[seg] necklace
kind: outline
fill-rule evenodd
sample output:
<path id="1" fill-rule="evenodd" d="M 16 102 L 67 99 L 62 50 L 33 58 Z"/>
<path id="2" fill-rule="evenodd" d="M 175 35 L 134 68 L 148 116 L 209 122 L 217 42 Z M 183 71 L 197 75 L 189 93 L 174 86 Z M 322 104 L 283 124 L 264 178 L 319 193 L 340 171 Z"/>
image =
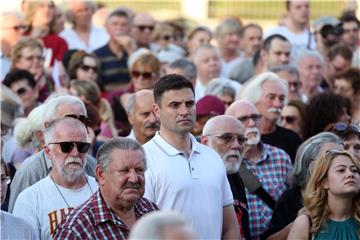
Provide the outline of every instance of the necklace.
<path id="1" fill-rule="evenodd" d="M 50 177 L 50 178 L 54 184 L 57 190 L 66 204 L 68 208 L 71 208 L 66 200 L 64 196 L 55 182 L 51 176 Z M 87 179 L 88 178 L 82 175 L 85 179 L 86 182 L 89 187 L 92 194 L 93 194 L 93 191 Z"/>

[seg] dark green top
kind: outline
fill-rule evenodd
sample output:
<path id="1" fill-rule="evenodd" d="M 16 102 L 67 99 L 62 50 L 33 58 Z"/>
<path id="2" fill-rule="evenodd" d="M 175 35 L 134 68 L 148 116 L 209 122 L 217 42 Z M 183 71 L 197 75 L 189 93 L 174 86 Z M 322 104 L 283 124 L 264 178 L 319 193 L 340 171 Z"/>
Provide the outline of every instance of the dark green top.
<path id="1" fill-rule="evenodd" d="M 330 239 L 335 240 L 358 240 L 359 238 L 358 236 L 359 226 L 356 222 L 354 218 L 350 218 L 344 221 L 336 221 L 328 219 L 326 222 L 326 226 L 322 227 L 321 229 L 316 235 L 314 239 L 319 240 L 326 240 Z"/>

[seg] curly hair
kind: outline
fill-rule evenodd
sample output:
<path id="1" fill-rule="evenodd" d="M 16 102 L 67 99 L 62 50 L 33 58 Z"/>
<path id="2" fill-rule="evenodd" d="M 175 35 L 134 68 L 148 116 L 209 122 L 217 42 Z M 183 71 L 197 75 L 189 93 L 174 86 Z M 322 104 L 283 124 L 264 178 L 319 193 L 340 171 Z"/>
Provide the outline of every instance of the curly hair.
<path id="1" fill-rule="evenodd" d="M 327 201 L 328 199 L 328 194 L 326 189 L 322 187 L 322 183 L 327 176 L 330 166 L 332 162 L 337 156 L 342 155 L 348 157 L 352 161 L 360 172 L 360 164 L 351 154 L 346 151 L 336 151 L 332 152 L 330 151 L 320 157 L 316 162 L 314 167 L 313 172 L 306 187 L 304 195 L 304 206 L 307 210 L 312 222 L 310 231 L 314 236 L 322 227 L 326 227 L 326 221 L 332 210 L 330 208 Z M 360 191 L 352 198 L 352 205 L 351 210 L 352 216 L 359 225 L 360 223 Z M 358 229 L 358 235 L 360 238 L 360 229 Z"/>
<path id="2" fill-rule="evenodd" d="M 304 118 L 303 122 L 304 126 L 302 135 L 305 140 L 312 136 L 325 130 L 326 127 L 330 124 L 338 122 L 340 117 L 344 114 L 344 110 L 350 117 L 351 113 L 351 104 L 350 100 L 345 97 L 336 94 L 331 92 L 324 92 L 313 97 L 305 108 Z"/>

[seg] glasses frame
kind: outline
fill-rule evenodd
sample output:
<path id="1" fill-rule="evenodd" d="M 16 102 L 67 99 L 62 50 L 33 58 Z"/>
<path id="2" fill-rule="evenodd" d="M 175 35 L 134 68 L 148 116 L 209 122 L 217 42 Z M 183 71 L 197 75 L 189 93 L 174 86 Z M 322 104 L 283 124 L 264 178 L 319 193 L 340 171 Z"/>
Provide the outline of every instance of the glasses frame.
<path id="1" fill-rule="evenodd" d="M 247 139 L 246 137 L 242 135 L 238 135 L 229 133 L 222 133 L 224 134 L 220 134 L 214 135 L 216 134 L 211 135 L 211 134 L 205 136 L 209 136 L 216 137 L 222 140 L 226 144 L 233 144 L 236 138 L 240 145 L 244 145 L 246 143 Z M 226 141 L 226 136 L 231 136 L 231 139 L 227 140 Z"/>
<path id="2" fill-rule="evenodd" d="M 250 114 L 252 115 L 247 115 L 236 118 L 241 122 L 244 123 L 249 121 L 251 119 L 256 123 L 257 123 L 261 120 L 262 116 L 261 114 Z"/>
<path id="3" fill-rule="evenodd" d="M 75 145 L 77 150 L 80 153 L 87 153 L 91 145 L 90 143 L 86 142 L 68 141 L 64 141 L 62 142 L 54 142 L 48 143 L 48 145 L 57 144 L 59 144 L 62 152 L 65 153 L 70 153 L 74 148 Z M 68 146 L 68 147 L 64 144 L 72 144 Z"/>

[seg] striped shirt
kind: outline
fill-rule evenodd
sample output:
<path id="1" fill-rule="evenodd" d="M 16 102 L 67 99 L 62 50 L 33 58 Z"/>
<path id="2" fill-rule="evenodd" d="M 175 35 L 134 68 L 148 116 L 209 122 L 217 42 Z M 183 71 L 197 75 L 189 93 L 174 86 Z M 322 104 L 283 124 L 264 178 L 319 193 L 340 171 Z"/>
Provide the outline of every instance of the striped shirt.
<path id="1" fill-rule="evenodd" d="M 105 201 L 102 196 L 100 191 L 96 191 L 84 204 L 73 210 L 57 228 L 53 239 L 124 239 L 128 238 L 130 230 L 120 218 L 116 214 Z M 138 219 L 143 215 L 158 209 L 156 205 L 150 201 L 144 198 L 140 198 L 136 203 L 134 208 L 136 217 Z"/>
<path id="2" fill-rule="evenodd" d="M 250 160 L 244 159 L 244 162 L 246 166 L 259 180 L 264 188 L 276 202 L 287 188 L 287 177 L 293 167 L 290 158 L 284 150 L 267 144 L 262 144 L 263 150 L 262 158 L 257 160 L 256 163 Z M 246 195 L 248 203 L 249 213 L 249 220 L 251 235 L 254 239 L 259 239 L 261 235 L 267 228 L 272 216 L 272 211 L 257 195 L 249 193 L 246 188 Z"/>

